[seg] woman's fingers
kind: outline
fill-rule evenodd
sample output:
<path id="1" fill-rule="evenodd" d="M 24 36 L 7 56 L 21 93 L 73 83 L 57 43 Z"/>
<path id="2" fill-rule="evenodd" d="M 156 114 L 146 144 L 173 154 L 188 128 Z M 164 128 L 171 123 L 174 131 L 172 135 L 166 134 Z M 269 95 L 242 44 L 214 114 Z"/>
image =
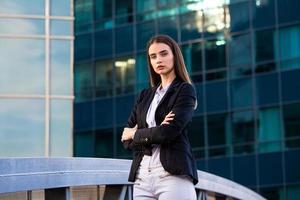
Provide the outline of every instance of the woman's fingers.
<path id="1" fill-rule="evenodd" d="M 164 120 L 161 124 L 161 125 L 164 124 L 169 124 L 169 121 L 173 120 L 175 115 L 174 113 L 171 112 L 173 111 L 169 112 L 166 116 Z"/>

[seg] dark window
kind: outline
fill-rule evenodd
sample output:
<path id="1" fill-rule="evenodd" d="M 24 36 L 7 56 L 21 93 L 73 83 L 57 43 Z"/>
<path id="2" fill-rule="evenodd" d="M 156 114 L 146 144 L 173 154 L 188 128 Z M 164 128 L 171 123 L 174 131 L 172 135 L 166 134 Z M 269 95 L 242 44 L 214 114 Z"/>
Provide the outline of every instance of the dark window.
<path id="1" fill-rule="evenodd" d="M 145 50 L 147 45 L 148 40 L 155 34 L 155 26 L 154 21 L 150 21 L 145 23 L 140 23 L 136 25 L 136 33 L 137 31 L 136 37 L 137 49 L 140 50 Z"/>
<path id="2" fill-rule="evenodd" d="M 286 142 L 286 148 L 299 148 L 300 146 L 300 104 L 298 103 L 296 104 L 284 105 L 283 108 L 283 113 L 284 127 Z"/>
<path id="3" fill-rule="evenodd" d="M 112 30 L 103 30 L 105 31 L 95 32 L 95 57 L 112 57 Z"/>
<path id="4" fill-rule="evenodd" d="M 74 128 L 76 131 L 83 130 L 92 129 L 94 125 L 93 122 L 93 104 L 91 101 L 89 102 L 75 103 L 74 106 Z"/>
<path id="5" fill-rule="evenodd" d="M 205 52 L 206 70 L 208 70 L 221 68 L 225 68 L 226 67 L 225 50 L 225 44 L 226 44 L 225 40 L 210 40 L 206 42 L 205 43 Z"/>
<path id="6" fill-rule="evenodd" d="M 74 76 L 75 101 L 78 102 L 86 100 L 89 100 L 93 98 L 93 91 L 94 87 L 93 80 L 93 72 L 92 63 L 83 63 L 81 64 L 75 64 L 74 71 L 75 71 Z"/>
<path id="7" fill-rule="evenodd" d="M 251 111 L 245 111 L 241 112 L 236 112 L 232 114 L 232 124 L 233 136 L 234 154 L 242 154 L 253 153 L 254 151 L 254 121 L 253 112 Z"/>
<path id="8" fill-rule="evenodd" d="M 111 18 L 112 16 L 112 1 L 110 0 L 94 0 L 95 2 L 95 7 L 94 5 L 95 13 L 95 21 L 96 21 L 100 20 L 104 18 Z M 89 1 L 93 2 L 91 0 Z"/>
<path id="9" fill-rule="evenodd" d="M 158 33 L 163 34 L 169 35 L 171 37 L 176 41 L 177 41 L 177 16 L 170 16 L 172 17 L 168 17 L 160 18 L 158 20 Z"/>
<path id="10" fill-rule="evenodd" d="M 277 104 L 279 101 L 279 93 L 278 74 L 276 73 L 271 73 L 273 74 L 268 74 L 264 75 L 256 76 L 256 103 L 261 106 L 262 105 Z"/>
<path id="11" fill-rule="evenodd" d="M 245 2 L 244 2 L 232 4 L 229 5 L 229 10 L 230 26 L 230 30 L 231 32 L 235 32 L 244 30 L 248 30 L 250 25 L 249 21 L 249 2 L 247 1 Z"/>
<path id="12" fill-rule="evenodd" d="M 156 7 L 156 1 L 154 0 L 142 0 L 144 1 L 139 0 L 135 0 L 136 2 L 136 12 L 138 13 L 147 11 L 152 10 L 154 10 Z"/>
<path id="13" fill-rule="evenodd" d="M 133 29 L 131 25 L 123 27 L 119 28 L 116 28 L 115 31 L 115 36 L 116 54 L 118 54 L 128 52 L 132 52 L 133 50 Z M 103 40 L 106 40 L 106 38 L 103 38 Z"/>
<path id="14" fill-rule="evenodd" d="M 228 119 L 226 115 L 224 114 L 218 114 L 216 115 L 208 115 L 207 118 L 208 141 L 209 147 L 209 156 L 212 157 L 217 156 L 226 155 L 227 145 L 230 143 L 229 138 L 230 133 L 228 129 Z"/>
<path id="15" fill-rule="evenodd" d="M 196 43 L 195 43 L 182 46 L 182 51 L 184 58 L 186 67 L 189 73 L 197 73 L 197 72 L 201 73 L 202 71 L 202 43 L 200 42 Z"/>
<path id="16" fill-rule="evenodd" d="M 250 187 L 256 186 L 256 180 L 257 174 L 256 176 L 257 171 L 256 167 L 257 165 L 256 160 L 257 160 L 255 156 L 245 155 L 243 156 L 234 156 L 233 159 L 233 181 L 234 181 L 245 186 Z"/>
<path id="17" fill-rule="evenodd" d="M 279 185 L 283 184 L 283 178 L 282 159 L 282 154 L 280 153 L 269 153 L 267 154 L 261 154 L 258 156 L 259 170 L 259 185 L 263 186 L 264 185 Z"/>
<path id="18" fill-rule="evenodd" d="M 198 84 L 200 83 L 196 84 L 195 83 L 195 88 L 197 96 L 197 109 L 195 110 L 195 114 L 202 114 L 204 109 L 203 98 L 203 86 L 204 88 L 203 84 Z"/>
<path id="19" fill-rule="evenodd" d="M 107 158 L 111 158 L 114 156 L 113 145 L 113 130 L 111 129 L 102 129 L 98 130 L 97 129 L 95 136 L 96 136 L 95 145 L 95 155 L 96 157 Z"/>
<path id="20" fill-rule="evenodd" d="M 244 34 L 242 35 L 232 36 L 232 38 L 227 42 L 229 42 L 228 47 L 229 45 L 229 50 L 228 59 L 230 68 L 235 67 L 251 68 L 251 45 L 250 38 L 249 34 Z"/>
<path id="21" fill-rule="evenodd" d="M 75 45 L 74 44 L 75 52 L 75 61 L 84 60 L 86 60 L 91 59 L 92 55 L 92 35 L 90 34 L 86 34 L 84 35 L 80 35 L 76 36 Z"/>
<path id="22" fill-rule="evenodd" d="M 112 96 L 113 92 L 113 64 L 112 60 L 104 60 L 96 62 L 95 71 L 95 91 L 96 97 L 107 97 Z"/>
<path id="23" fill-rule="evenodd" d="M 300 99 L 300 83 L 299 79 L 300 75 L 300 70 L 291 70 L 289 71 L 283 72 L 281 73 L 282 81 L 281 80 L 282 88 L 282 100 L 286 102 L 291 101 L 299 101 Z"/>
<path id="24" fill-rule="evenodd" d="M 246 78 L 242 79 L 239 79 L 233 80 L 229 83 L 231 83 L 231 107 L 233 108 L 237 108 L 248 107 L 252 106 L 252 79 L 250 78 Z"/>
<path id="25" fill-rule="evenodd" d="M 206 104 L 207 108 L 206 111 L 209 112 L 222 111 L 226 111 L 227 109 L 227 82 L 221 81 L 223 82 L 219 82 L 211 83 L 206 84 Z"/>
<path id="26" fill-rule="evenodd" d="M 122 96 L 116 97 L 116 114 L 115 119 L 116 117 L 116 123 L 119 125 L 123 125 L 127 123 L 127 120 L 133 108 L 134 100 L 135 96 L 133 95 L 125 95 L 127 96 Z"/>
<path id="27" fill-rule="evenodd" d="M 275 25 L 275 0 L 262 0 L 258 1 L 256 0 L 252 0 L 252 11 L 253 21 L 253 25 L 255 28 L 259 28 L 264 27 L 271 26 Z"/>
<path id="28" fill-rule="evenodd" d="M 108 98 L 104 99 L 99 99 L 95 101 L 95 115 L 95 126 L 98 128 L 109 127 L 113 125 L 113 102 L 111 98 Z"/>
<path id="29" fill-rule="evenodd" d="M 146 52 L 142 52 L 144 53 L 137 54 L 136 57 L 136 71 L 135 69 L 136 77 L 136 87 L 137 91 L 141 91 L 142 89 L 150 87 L 149 86 L 149 81 L 148 66 L 147 61 Z"/>
<path id="30" fill-rule="evenodd" d="M 204 158 L 204 126 L 203 117 L 201 116 L 199 117 L 194 117 L 188 128 L 189 141 L 190 141 L 196 159 Z"/>
<path id="31" fill-rule="evenodd" d="M 279 0 L 278 2 L 277 0 L 278 6 L 277 5 L 278 13 L 278 20 L 280 24 L 283 23 L 287 23 L 296 22 L 300 21 L 299 9 L 300 7 L 300 1 L 296 0 Z"/>
<path id="32" fill-rule="evenodd" d="M 267 61 L 274 60 L 275 48 L 277 47 L 275 39 L 275 31 L 273 29 L 269 30 L 257 31 L 255 34 L 255 46 L 256 58 L 256 62 Z"/>
<path id="33" fill-rule="evenodd" d="M 133 11 L 133 4 L 132 0 L 116 0 L 115 3 L 115 7 L 116 7 L 115 9 L 116 15 L 124 15 L 131 14 Z"/>
<path id="34" fill-rule="evenodd" d="M 95 155 L 94 149 L 95 143 L 95 138 L 93 133 L 91 132 L 75 132 L 74 135 L 74 156 L 77 157 L 94 157 Z"/>

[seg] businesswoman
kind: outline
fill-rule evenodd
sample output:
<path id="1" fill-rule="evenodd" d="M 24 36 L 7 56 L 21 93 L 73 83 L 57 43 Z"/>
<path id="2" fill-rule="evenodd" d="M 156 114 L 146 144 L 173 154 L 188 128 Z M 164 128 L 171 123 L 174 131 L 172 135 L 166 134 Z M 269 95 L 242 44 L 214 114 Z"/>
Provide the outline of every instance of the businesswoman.
<path id="1" fill-rule="evenodd" d="M 191 121 L 194 110 L 196 106 L 196 95 L 185 66 L 182 54 L 178 45 L 173 39 L 165 35 L 159 35 L 150 39 L 147 46 L 147 57 L 150 74 L 151 84 L 151 88 L 143 90 L 140 94 L 129 117 L 127 125 L 123 131 L 121 139 L 125 148 L 134 151 L 134 157 L 131 168 L 129 177 L 129 181 L 134 182 L 134 186 L 133 195 L 135 200 L 157 199 L 162 200 L 192 200 L 196 199 L 196 195 L 194 185 L 198 182 L 196 165 L 188 138 L 187 131 L 187 125 Z"/>

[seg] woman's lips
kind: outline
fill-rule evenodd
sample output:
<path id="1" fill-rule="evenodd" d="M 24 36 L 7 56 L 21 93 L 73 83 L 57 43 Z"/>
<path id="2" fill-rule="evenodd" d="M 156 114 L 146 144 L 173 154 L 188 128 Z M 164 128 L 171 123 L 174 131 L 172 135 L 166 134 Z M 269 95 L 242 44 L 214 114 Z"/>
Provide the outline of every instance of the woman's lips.
<path id="1" fill-rule="evenodd" d="M 164 66 L 160 65 L 156 67 L 158 68 L 156 69 L 160 70 L 164 69 Z"/>

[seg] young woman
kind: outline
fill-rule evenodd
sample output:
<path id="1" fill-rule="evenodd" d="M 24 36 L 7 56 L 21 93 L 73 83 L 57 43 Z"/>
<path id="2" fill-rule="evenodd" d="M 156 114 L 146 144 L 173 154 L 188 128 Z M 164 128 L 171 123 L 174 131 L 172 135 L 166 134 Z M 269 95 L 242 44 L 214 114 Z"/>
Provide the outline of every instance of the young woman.
<path id="1" fill-rule="evenodd" d="M 141 92 L 136 102 L 128 120 L 127 126 L 124 128 L 121 140 L 125 148 L 134 151 L 134 157 L 131 168 L 129 177 L 129 181 L 134 182 L 134 186 L 133 195 L 135 200 L 148 199 L 171 200 L 192 200 L 196 199 L 196 193 L 193 185 L 198 182 L 196 165 L 192 152 L 187 133 L 187 125 L 191 121 L 196 104 L 196 95 L 185 66 L 182 54 L 178 45 L 173 39 L 165 35 L 159 35 L 154 37 L 148 42 L 147 51 L 147 57 L 152 87 Z"/>

